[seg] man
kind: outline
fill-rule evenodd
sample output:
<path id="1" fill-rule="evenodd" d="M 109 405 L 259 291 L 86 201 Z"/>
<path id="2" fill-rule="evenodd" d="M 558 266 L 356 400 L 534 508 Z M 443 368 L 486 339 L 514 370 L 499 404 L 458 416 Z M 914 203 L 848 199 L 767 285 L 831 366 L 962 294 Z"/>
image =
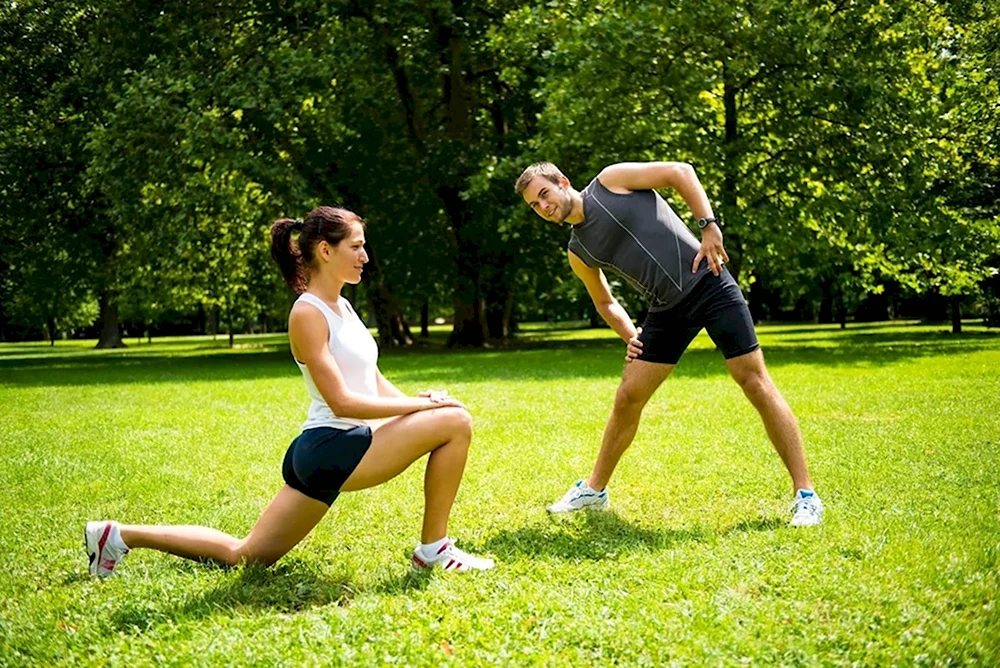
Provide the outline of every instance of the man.
<path id="1" fill-rule="evenodd" d="M 601 316 L 627 344 L 626 365 L 590 479 L 579 481 L 558 501 L 547 509 L 551 514 L 610 507 L 607 485 L 621 456 L 634 439 L 643 408 L 660 384 L 670 375 L 687 346 L 704 327 L 722 352 L 730 373 L 760 415 L 768 435 L 791 476 L 794 490 L 792 526 L 818 525 L 822 520 L 823 504 L 811 485 L 797 421 L 767 372 L 747 305 L 738 286 L 723 264 L 727 260 L 720 224 L 692 166 L 675 162 L 623 163 L 608 166 L 581 192 L 574 189 L 565 175 L 552 163 L 542 162 L 529 166 L 516 181 L 516 191 L 537 214 L 548 221 L 572 225 L 568 249 L 570 267 L 583 282 Z M 611 268 L 641 292 L 649 303 L 649 315 L 638 330 L 623 307 L 613 297 L 602 270 Z M 703 240 L 699 242 L 655 190 L 672 187 L 680 194 L 698 220 Z"/>

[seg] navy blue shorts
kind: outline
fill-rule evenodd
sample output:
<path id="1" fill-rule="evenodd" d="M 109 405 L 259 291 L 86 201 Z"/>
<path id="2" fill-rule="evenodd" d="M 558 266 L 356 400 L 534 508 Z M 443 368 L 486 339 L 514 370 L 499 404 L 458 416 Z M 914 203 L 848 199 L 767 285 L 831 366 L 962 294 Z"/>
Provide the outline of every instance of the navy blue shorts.
<path id="1" fill-rule="evenodd" d="M 348 430 L 326 427 L 307 429 L 292 441 L 285 455 L 282 467 L 282 474 L 286 484 L 304 494 L 331 506 L 344 483 L 354 471 L 371 445 L 372 433 L 370 426 L 360 426 Z"/>
<path id="2" fill-rule="evenodd" d="M 675 306 L 665 310 L 648 313 L 639 338 L 643 344 L 642 353 L 637 359 L 648 362 L 676 365 L 683 353 L 703 327 L 727 360 L 755 351 L 760 347 L 754 329 L 752 317 L 740 288 L 729 272 L 724 268 L 718 277 L 708 273 L 698 284 L 691 293 Z"/>

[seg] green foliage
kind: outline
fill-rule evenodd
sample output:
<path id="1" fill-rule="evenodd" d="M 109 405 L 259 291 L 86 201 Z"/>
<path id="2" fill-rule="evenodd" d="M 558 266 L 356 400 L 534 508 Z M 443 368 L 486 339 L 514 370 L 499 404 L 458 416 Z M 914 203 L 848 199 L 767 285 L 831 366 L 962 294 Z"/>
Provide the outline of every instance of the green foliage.
<path id="1" fill-rule="evenodd" d="M 948 18 L 945 7 L 923 3 L 797 3 L 756 1 L 736 3 L 682 3 L 664 7 L 650 3 L 570 3 L 524 11 L 511 21 L 512 29 L 530 31 L 550 63 L 539 94 L 546 104 L 531 151 L 560 163 L 579 187 L 607 163 L 625 160 L 684 159 L 696 165 L 709 192 L 720 199 L 734 270 L 750 290 L 756 282 L 803 291 L 834 284 L 853 296 L 889 280 L 949 294 L 966 294 L 994 270 L 987 261 L 1000 229 L 995 213 L 956 210 L 951 179 L 963 173 L 985 127 L 969 118 L 990 106 L 994 121 L 998 98 L 994 81 L 973 91 L 973 80 L 984 76 L 981 16 Z M 984 131 L 995 138 L 995 121 Z"/>
<path id="2" fill-rule="evenodd" d="M 247 337 L 235 351 L 206 339 L 171 339 L 121 352 L 88 350 L 76 342 L 0 345 L 0 481 L 5 509 L 0 538 L 13 558 L 0 576 L 0 656 L 5 664 L 345 665 L 363 663 L 498 665 L 613 664 L 996 665 L 1000 652 L 997 437 L 999 337 L 971 324 L 960 337 L 926 326 L 882 325 L 842 332 L 830 327 L 765 327 L 760 330 L 772 374 L 800 420 L 814 477 L 827 505 L 826 522 L 814 531 L 786 528 L 789 484 L 756 416 L 704 335 L 645 410 L 642 427 L 610 485 L 614 514 L 551 522 L 543 508 L 589 470 L 619 378 L 623 349 L 610 331 L 525 328 L 525 346 L 509 351 L 394 353 L 383 356 L 382 371 L 407 392 L 443 386 L 467 403 L 476 419 L 476 436 L 449 530 L 462 546 L 495 556 L 499 568 L 480 577 L 412 576 L 407 559 L 420 530 L 422 466 L 416 465 L 383 487 L 342 496 L 313 534 L 272 569 L 222 569 L 136 549 L 109 582 L 89 579 L 80 533 L 85 520 L 108 517 L 137 522 L 206 524 L 242 536 L 280 486 L 280 457 L 302 421 L 307 400 L 283 336 Z"/>
<path id="3" fill-rule="evenodd" d="M 4 321 L 69 320 L 77 305 L 101 299 L 103 318 L 113 319 L 117 301 L 129 317 L 150 323 L 168 313 L 217 308 L 238 329 L 279 318 L 287 296 L 267 258 L 266 225 L 280 215 L 299 217 L 317 204 L 343 204 L 363 214 L 381 268 L 379 285 L 362 287 L 361 297 L 391 291 L 410 319 L 422 305 L 455 318 L 457 342 L 474 343 L 507 316 L 577 311 L 580 292 L 564 263 L 565 234 L 533 219 L 510 189 L 524 165 L 546 157 L 560 164 L 579 188 L 611 161 L 690 160 L 724 217 L 732 270 L 757 303 L 806 304 L 797 313 L 850 311 L 868 295 L 895 284 L 920 294 L 975 297 L 998 268 L 995 251 L 1000 244 L 1000 94 L 996 0 L 948 3 L 778 0 L 530 3 L 515 0 L 407 2 L 260 2 L 203 7 L 184 2 L 139 4 L 109 0 L 27 0 L 0 6 L 0 279 Z M 32 308 L 10 299 L 23 290 Z"/>

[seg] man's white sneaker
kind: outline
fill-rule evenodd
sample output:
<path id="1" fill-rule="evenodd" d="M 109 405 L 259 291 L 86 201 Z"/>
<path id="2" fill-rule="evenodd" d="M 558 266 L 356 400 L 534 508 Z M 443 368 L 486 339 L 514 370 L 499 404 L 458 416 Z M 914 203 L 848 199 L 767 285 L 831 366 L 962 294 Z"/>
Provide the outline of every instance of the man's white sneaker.
<path id="1" fill-rule="evenodd" d="M 574 484 L 563 497 L 548 507 L 547 511 L 551 514 L 567 513 L 586 509 L 603 510 L 610 510 L 610 500 L 607 488 L 599 492 L 592 489 L 583 479 Z"/>
<path id="2" fill-rule="evenodd" d="M 107 577 L 111 575 L 117 565 L 128 553 L 130 549 L 119 546 L 120 538 L 115 541 L 111 540 L 113 532 L 117 532 L 118 527 L 116 522 L 108 521 L 94 521 L 86 523 L 85 532 L 85 545 L 89 560 L 89 569 L 91 574 L 100 577 Z"/>
<path id="3" fill-rule="evenodd" d="M 824 507 L 820 498 L 814 491 L 808 490 L 798 490 L 789 510 L 794 510 L 794 514 L 790 522 L 790 526 L 796 527 L 817 525 L 822 522 Z"/>
<path id="4" fill-rule="evenodd" d="M 421 571 L 430 570 L 436 567 L 440 567 L 446 571 L 464 572 L 471 571 L 484 571 L 494 568 L 495 562 L 491 559 L 474 556 L 459 550 L 450 540 L 441 546 L 435 555 L 429 557 L 424 555 L 419 545 L 415 550 L 412 556 L 412 563 L 415 570 Z"/>

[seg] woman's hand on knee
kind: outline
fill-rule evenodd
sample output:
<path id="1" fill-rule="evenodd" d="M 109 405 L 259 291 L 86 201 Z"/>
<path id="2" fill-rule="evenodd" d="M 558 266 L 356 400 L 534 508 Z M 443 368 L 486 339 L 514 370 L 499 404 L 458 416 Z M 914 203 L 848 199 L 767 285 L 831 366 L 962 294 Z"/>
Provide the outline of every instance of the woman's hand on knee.
<path id="1" fill-rule="evenodd" d="M 418 394 L 419 397 L 428 399 L 428 404 L 423 410 L 436 408 L 455 407 L 465 409 L 464 404 L 456 399 L 448 395 L 447 391 L 443 390 L 426 390 Z"/>

